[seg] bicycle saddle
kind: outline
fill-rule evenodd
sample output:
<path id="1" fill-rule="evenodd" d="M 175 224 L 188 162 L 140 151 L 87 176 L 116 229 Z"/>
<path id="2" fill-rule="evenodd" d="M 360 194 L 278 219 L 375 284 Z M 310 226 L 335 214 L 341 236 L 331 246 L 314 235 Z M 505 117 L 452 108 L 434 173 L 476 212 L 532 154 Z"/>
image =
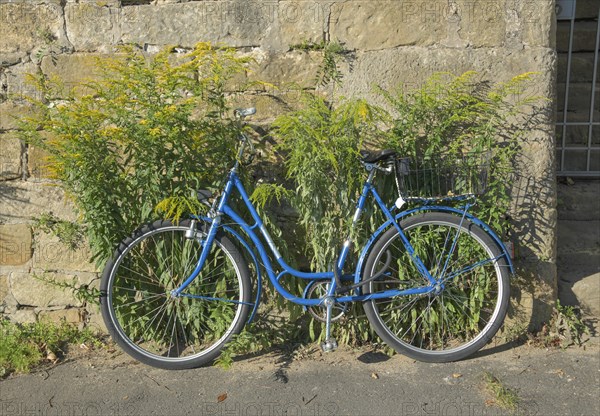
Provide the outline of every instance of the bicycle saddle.
<path id="1" fill-rule="evenodd" d="M 209 190 L 201 189 L 202 190 L 197 190 L 197 195 L 198 201 L 206 205 L 211 206 L 211 204 L 208 200 L 213 197 L 213 193 Z"/>
<path id="2" fill-rule="evenodd" d="M 397 157 L 397 153 L 395 150 L 389 149 L 378 151 L 372 151 L 372 152 L 364 150 L 360 151 L 361 160 L 366 163 L 373 163 L 385 160 L 391 160 Z"/>

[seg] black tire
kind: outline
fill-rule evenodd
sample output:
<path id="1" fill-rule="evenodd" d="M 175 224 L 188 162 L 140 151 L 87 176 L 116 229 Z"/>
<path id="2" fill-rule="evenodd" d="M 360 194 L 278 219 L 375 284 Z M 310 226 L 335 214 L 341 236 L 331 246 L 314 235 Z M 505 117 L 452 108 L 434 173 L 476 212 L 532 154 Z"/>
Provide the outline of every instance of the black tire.
<path id="1" fill-rule="evenodd" d="M 112 337 L 123 350 L 136 359 L 148 365 L 165 369 L 187 369 L 207 364 L 214 360 L 231 337 L 242 330 L 250 310 L 251 290 L 248 267 L 235 245 L 224 235 L 218 234 L 203 270 L 183 293 L 194 296 L 171 297 L 170 292 L 181 284 L 193 271 L 201 250 L 201 239 L 185 239 L 185 232 L 190 228 L 187 220 L 175 225 L 167 221 L 158 221 L 142 227 L 131 236 L 123 241 L 105 267 L 101 282 L 101 309 L 104 321 Z"/>
<path id="2" fill-rule="evenodd" d="M 437 293 L 401 296 L 377 300 L 368 300 L 364 304 L 365 313 L 376 332 L 386 343 L 398 352 L 420 361 L 431 362 L 446 362 L 460 360 L 478 351 L 494 336 L 503 323 L 509 303 L 509 266 L 499 247 L 485 231 L 466 219 L 447 213 L 428 212 L 403 219 L 400 225 L 420 258 L 434 277 L 444 276 L 444 288 Z M 363 273 L 364 280 L 385 267 L 386 251 L 390 251 L 392 262 L 384 276 L 364 286 L 364 293 L 369 294 L 391 289 L 407 289 L 427 286 L 427 282 L 418 272 L 401 242 L 397 230 L 393 227 L 382 235 L 369 254 Z M 450 257 L 446 254 L 452 246 L 452 240 L 459 235 L 454 251 Z"/>

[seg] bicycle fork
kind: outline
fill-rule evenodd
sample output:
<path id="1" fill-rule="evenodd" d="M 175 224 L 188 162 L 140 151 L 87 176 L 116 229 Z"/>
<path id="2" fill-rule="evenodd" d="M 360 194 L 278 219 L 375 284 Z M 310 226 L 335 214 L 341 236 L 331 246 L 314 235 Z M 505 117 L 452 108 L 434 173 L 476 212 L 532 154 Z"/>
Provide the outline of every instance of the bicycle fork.
<path id="1" fill-rule="evenodd" d="M 217 233 L 217 230 L 221 221 L 221 216 L 216 216 L 213 221 L 203 242 L 201 254 L 195 268 L 191 274 L 178 288 L 171 291 L 171 296 L 175 297 L 179 297 L 182 293 L 194 280 L 200 273 L 205 263 L 210 252 Z M 196 226 L 196 221 L 193 220 L 189 230 L 186 231 L 186 238 L 191 239 L 196 238 L 197 231 Z"/>

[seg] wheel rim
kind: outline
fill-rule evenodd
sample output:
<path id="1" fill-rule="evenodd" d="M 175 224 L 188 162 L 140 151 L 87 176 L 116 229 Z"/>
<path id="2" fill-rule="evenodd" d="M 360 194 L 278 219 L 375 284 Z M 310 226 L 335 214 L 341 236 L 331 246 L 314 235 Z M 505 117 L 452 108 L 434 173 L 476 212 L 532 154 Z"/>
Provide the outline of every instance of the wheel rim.
<path id="1" fill-rule="evenodd" d="M 151 231 L 133 241 L 119 256 L 111 272 L 107 293 L 110 319 L 126 344 L 138 353 L 155 360 L 174 362 L 188 361 L 205 356 L 221 346 L 231 335 L 240 319 L 244 305 L 240 270 L 231 254 L 217 239 L 202 272 L 183 293 L 201 298 L 174 297 L 169 294 L 192 273 L 201 250 L 199 241 L 185 239 L 185 232 L 189 227 L 171 226 Z"/>
<path id="2" fill-rule="evenodd" d="M 419 256 L 435 278 L 443 277 L 444 288 L 436 294 L 402 296 L 372 302 L 376 318 L 389 336 L 410 350 L 432 355 L 457 353 L 477 343 L 490 332 L 501 310 L 501 300 L 504 296 L 500 266 L 493 252 L 479 236 L 462 229 L 453 255 L 447 263 L 441 253 L 452 248 L 452 238 L 460 229 L 458 225 L 442 221 L 426 221 L 407 226 L 404 230 Z M 396 234 L 385 245 L 376 259 L 370 273 L 375 273 L 383 262 L 382 255 L 389 250 L 395 260 L 390 267 L 391 276 L 387 276 L 384 282 L 377 281 L 370 284 L 370 293 L 385 289 L 400 287 L 404 289 L 427 286 L 425 280 L 420 276 Z M 417 234 L 422 237 L 418 239 L 410 237 Z M 435 247 L 446 247 L 436 251 Z M 469 268 L 479 263 L 477 267 Z"/>

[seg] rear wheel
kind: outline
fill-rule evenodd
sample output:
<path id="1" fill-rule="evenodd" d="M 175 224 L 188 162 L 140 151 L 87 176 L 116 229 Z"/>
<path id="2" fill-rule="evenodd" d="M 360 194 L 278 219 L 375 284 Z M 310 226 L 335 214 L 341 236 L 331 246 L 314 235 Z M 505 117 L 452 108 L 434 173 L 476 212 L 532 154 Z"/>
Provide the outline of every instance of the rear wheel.
<path id="1" fill-rule="evenodd" d="M 216 357 L 232 335 L 240 332 L 246 322 L 250 307 L 251 290 L 248 267 L 234 244 L 225 235 L 217 235 L 210 254 L 201 272 L 179 297 L 172 296 L 171 292 L 182 284 L 194 269 L 202 249 L 200 234 L 197 239 L 186 239 L 185 234 L 189 227 L 189 221 L 183 221 L 176 225 L 166 221 L 159 221 L 141 228 L 121 243 L 113 258 L 105 267 L 101 282 L 102 299 L 101 308 L 105 323 L 113 339 L 129 354 L 145 364 L 168 369 L 182 369 L 196 367 L 210 362 Z"/>
<path id="2" fill-rule="evenodd" d="M 365 312 L 374 329 L 383 340 L 397 351 L 418 360 L 430 362 L 447 362 L 461 359 L 479 350 L 493 337 L 502 324 L 508 307 L 509 295 L 509 267 L 499 247 L 485 231 L 468 220 L 452 214 L 430 212 L 403 219 L 400 225 L 418 256 L 431 273 L 442 285 L 439 289 L 428 294 L 417 294 L 364 302 Z M 372 276 L 382 269 L 389 253 L 393 259 L 386 273 L 380 278 L 364 286 L 365 294 L 394 289 L 403 290 L 428 286 L 428 282 L 420 275 L 405 248 L 396 229 L 392 228 L 382 235 L 371 251 L 366 263 L 363 278 Z"/>

